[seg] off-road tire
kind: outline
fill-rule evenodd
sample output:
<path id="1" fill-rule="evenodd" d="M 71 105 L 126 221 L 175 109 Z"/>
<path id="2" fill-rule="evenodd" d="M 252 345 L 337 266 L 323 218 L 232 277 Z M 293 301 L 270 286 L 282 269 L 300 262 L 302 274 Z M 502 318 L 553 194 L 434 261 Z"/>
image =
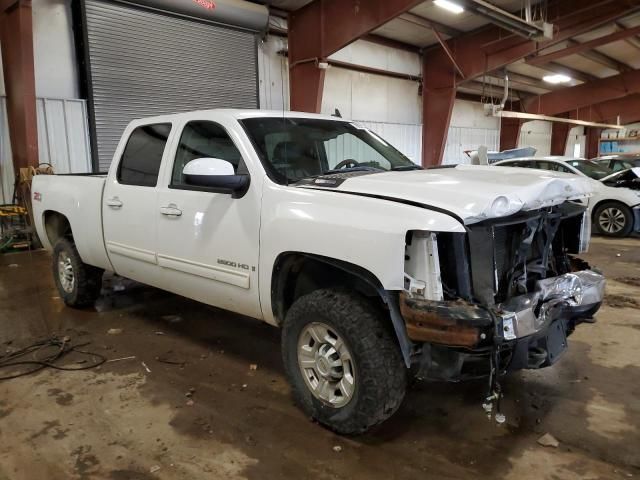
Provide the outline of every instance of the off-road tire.
<path id="1" fill-rule="evenodd" d="M 605 236 L 618 237 L 626 237 L 631 233 L 634 223 L 634 217 L 630 208 L 622 203 L 614 201 L 607 201 L 597 206 L 594 212 L 593 219 L 593 224 L 597 232 Z M 621 212 L 625 219 L 625 225 L 619 232 L 609 232 L 602 228 L 600 224 L 600 218 L 607 209 L 616 209 Z"/>
<path id="2" fill-rule="evenodd" d="M 79 308 L 93 305 L 100 294 L 102 282 L 103 270 L 93 266 L 83 263 L 77 250 L 74 243 L 67 238 L 64 237 L 57 240 L 53 250 L 52 261 L 52 270 L 56 286 L 62 299 L 66 305 Z M 73 270 L 74 280 L 73 288 L 69 292 L 64 289 L 62 285 L 59 273 L 58 266 L 59 257 L 64 252 L 68 256 Z"/>
<path id="3" fill-rule="evenodd" d="M 286 374 L 292 387 L 295 400 L 305 413 L 323 425 L 340 434 L 360 434 L 390 417 L 399 407 L 404 397 L 407 386 L 407 374 L 398 344 L 391 329 L 379 311 L 362 296 L 355 293 L 334 289 L 324 289 L 315 291 L 296 300 L 287 313 L 282 330 L 282 353 Z M 298 362 L 297 350 L 299 337 L 305 326 L 313 322 L 321 322 L 331 327 L 346 342 L 355 365 L 355 390 L 350 401 L 341 408 L 336 408 L 325 403 L 312 394 L 303 377 Z"/>

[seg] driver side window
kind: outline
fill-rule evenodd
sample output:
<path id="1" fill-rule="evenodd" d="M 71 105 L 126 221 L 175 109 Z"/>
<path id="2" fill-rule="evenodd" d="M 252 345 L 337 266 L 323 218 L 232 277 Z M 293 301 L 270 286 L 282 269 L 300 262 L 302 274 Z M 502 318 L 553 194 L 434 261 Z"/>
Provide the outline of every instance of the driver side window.
<path id="1" fill-rule="evenodd" d="M 209 121 L 191 121 L 184 127 L 177 150 L 172 172 L 171 186 L 186 186 L 182 172 L 186 164 L 192 160 L 205 157 L 226 160 L 233 165 L 236 174 L 242 159 L 241 154 L 223 127 L 216 123 Z"/>

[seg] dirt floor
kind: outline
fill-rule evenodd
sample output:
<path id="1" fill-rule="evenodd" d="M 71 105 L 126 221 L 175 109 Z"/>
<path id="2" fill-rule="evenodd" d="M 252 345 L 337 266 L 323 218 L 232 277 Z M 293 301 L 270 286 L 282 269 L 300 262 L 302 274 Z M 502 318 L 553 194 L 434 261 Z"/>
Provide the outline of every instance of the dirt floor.
<path id="1" fill-rule="evenodd" d="M 457 384 L 420 383 L 410 391 L 396 416 L 367 435 L 351 439 L 337 436 L 310 421 L 293 404 L 280 361 L 279 331 L 263 323 L 195 303 L 184 298 L 110 277 L 95 309 L 79 311 L 66 308 L 54 290 L 47 253 L 5 255 L 0 258 L 0 353 L 51 335 L 65 336 L 112 360 L 97 369 L 74 372 L 48 370 L 0 383 L 0 480 L 124 479 L 400 479 L 427 478 L 450 479 L 493 478 L 518 479 L 614 479 L 640 476 L 640 239 L 610 240 L 594 238 L 588 259 L 608 275 L 607 299 L 594 324 L 582 324 L 570 339 L 570 349 L 556 367 L 518 373 L 506 380 L 504 410 L 508 420 L 501 427 L 485 418 L 481 405 L 485 382 Z M 558 447 L 541 446 L 537 440 L 547 432 L 558 440 Z M 64 363 L 70 365 L 88 357 L 70 356 Z"/>

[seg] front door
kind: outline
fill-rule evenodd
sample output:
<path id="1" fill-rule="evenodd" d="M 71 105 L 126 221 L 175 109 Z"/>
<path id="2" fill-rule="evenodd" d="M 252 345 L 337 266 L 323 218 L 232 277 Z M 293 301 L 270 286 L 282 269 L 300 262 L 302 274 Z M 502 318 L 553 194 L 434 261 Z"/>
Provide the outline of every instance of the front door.
<path id="1" fill-rule="evenodd" d="M 259 247 L 260 193 L 258 185 L 251 185 L 246 193 L 238 199 L 229 194 L 216 193 L 188 185 L 184 181 L 182 170 L 189 161 L 198 158 L 216 158 L 228 161 L 233 165 L 236 173 L 248 173 L 240 152 L 224 127 L 217 123 L 206 120 L 196 120 L 186 123 L 181 134 L 174 158 L 169 160 L 165 184 L 158 189 L 157 208 L 157 255 L 162 274 L 163 288 L 202 302 L 261 319 L 258 290 L 257 273 Z"/>
<path id="2" fill-rule="evenodd" d="M 159 269 L 156 256 L 157 194 L 157 181 L 163 156 L 171 128 L 171 123 L 163 123 L 138 126 L 131 133 L 122 152 L 117 169 L 112 169 L 107 179 L 103 196 L 103 224 L 106 248 L 115 271 L 119 275 L 152 285 L 157 286 Z"/>

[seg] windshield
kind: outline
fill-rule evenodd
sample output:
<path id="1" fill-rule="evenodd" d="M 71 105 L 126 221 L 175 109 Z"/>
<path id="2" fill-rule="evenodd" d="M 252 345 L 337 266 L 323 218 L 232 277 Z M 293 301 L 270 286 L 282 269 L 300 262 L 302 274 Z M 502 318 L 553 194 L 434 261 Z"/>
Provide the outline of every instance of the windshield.
<path id="1" fill-rule="evenodd" d="M 593 178 L 598 180 L 607 176 L 614 172 L 607 167 L 601 165 L 593 161 L 589 160 L 575 160 L 566 162 L 580 171 L 589 177 Z"/>
<path id="2" fill-rule="evenodd" d="M 292 183 L 302 179 L 340 171 L 380 171 L 420 169 L 421 168 L 373 132 L 349 122 L 319 119 L 270 117 L 245 119 L 240 121 L 257 150 L 266 169 L 272 179 L 283 184 Z"/>

